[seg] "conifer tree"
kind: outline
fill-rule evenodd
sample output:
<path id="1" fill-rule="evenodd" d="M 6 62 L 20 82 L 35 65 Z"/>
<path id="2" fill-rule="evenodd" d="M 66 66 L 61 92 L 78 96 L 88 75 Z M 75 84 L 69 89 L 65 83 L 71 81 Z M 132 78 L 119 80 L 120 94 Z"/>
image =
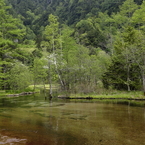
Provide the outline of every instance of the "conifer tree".
<path id="1" fill-rule="evenodd" d="M 15 49 L 17 45 L 17 44 L 21 38 L 22 38 L 24 34 L 24 30 L 19 20 L 12 17 L 13 16 L 9 14 L 7 10 L 8 10 L 9 7 L 6 6 L 4 0 L 0 0 L 0 86 L 2 89 L 6 89 L 7 87 L 7 77 L 8 79 L 7 72 L 9 71 L 11 64 L 11 63 L 13 60 L 13 52 Z"/>

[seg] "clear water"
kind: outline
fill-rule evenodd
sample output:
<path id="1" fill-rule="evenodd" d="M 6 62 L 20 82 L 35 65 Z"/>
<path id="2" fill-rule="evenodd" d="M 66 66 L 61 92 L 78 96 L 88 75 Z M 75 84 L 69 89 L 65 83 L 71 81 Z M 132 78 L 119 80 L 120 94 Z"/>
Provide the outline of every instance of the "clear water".
<path id="1" fill-rule="evenodd" d="M 106 103 L 85 101 L 77 102 L 79 101 L 59 100 L 45 100 L 43 96 L 24 96 L 26 97 L 21 97 L 5 99 L 0 99 L 0 144 L 11 145 L 70 145 L 145 145 L 145 107 L 132 107 L 129 105 L 124 105 L 112 103 Z"/>

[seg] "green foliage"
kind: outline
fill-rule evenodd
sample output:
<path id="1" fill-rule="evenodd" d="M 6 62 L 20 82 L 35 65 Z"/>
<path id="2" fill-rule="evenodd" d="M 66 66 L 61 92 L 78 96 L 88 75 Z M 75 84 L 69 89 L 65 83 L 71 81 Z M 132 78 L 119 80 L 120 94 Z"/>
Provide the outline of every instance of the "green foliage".
<path id="1" fill-rule="evenodd" d="M 126 0 L 123 4 L 124 5 L 121 5 L 120 9 L 120 13 L 123 17 L 124 16 L 131 18 L 133 14 L 139 7 L 137 4 L 135 4 L 134 0 Z"/>
<path id="2" fill-rule="evenodd" d="M 101 27 L 103 27 L 97 22 L 102 18 L 98 19 L 100 18 L 95 19 L 97 18 L 89 18 L 86 20 L 82 20 L 76 24 L 75 29 L 74 36 L 78 44 L 82 44 L 82 45 L 90 47 L 90 52 L 92 55 L 91 47 L 89 46 L 97 47 L 101 47 L 102 49 L 106 49 L 105 46 L 105 42 L 106 44 L 105 39 L 105 33 L 104 35 Z M 103 16 L 102 17 L 103 19 Z"/>
<path id="3" fill-rule="evenodd" d="M 58 64 L 60 64 L 60 68 L 59 69 L 64 86 L 64 89 L 68 91 L 72 91 L 82 93 L 87 93 L 95 91 L 96 89 L 97 84 L 101 79 L 102 74 L 106 71 L 110 58 L 104 51 L 98 50 L 98 53 L 96 50 L 96 55 L 90 55 L 89 49 L 81 45 L 75 43 L 75 42 L 72 36 L 71 38 L 72 30 L 66 27 L 65 27 L 62 32 L 62 56 L 61 61 L 62 62 L 58 61 Z"/>
<path id="4" fill-rule="evenodd" d="M 39 0 L 18 0 L 20 1 L 14 0 L 16 1 L 7 0 L 7 4 L 13 6 L 10 10 L 15 17 L 20 17 L 24 23 L 26 27 L 27 25 L 36 36 L 36 39 L 40 38 L 40 34 L 42 36 L 43 35 L 39 33 L 39 28 L 42 26 L 46 27 L 47 23 L 48 15 L 52 14 L 57 16 L 60 18 L 60 22 L 69 25 L 74 25 L 83 19 L 87 19 L 88 17 L 92 17 L 97 16 L 99 12 L 103 12 L 107 11 L 107 14 L 112 15 L 110 14 L 115 13 L 119 11 L 119 8 L 125 0 L 98 0 L 97 1 L 93 0 L 88 1 L 86 0 L 56 0 L 52 1 L 44 0 L 43 1 Z M 137 4 L 141 4 L 143 0 L 138 0 L 140 1 L 136 1 Z"/>
<path id="5" fill-rule="evenodd" d="M 0 79 L 1 85 L 0 87 L 4 89 L 8 88 L 7 84 L 8 80 L 8 71 L 10 70 L 11 64 L 14 61 L 13 56 L 13 52 L 14 52 L 18 42 L 22 39 L 25 33 L 25 29 L 23 29 L 23 27 L 21 23 L 18 19 L 13 18 L 7 11 L 8 8 L 5 4 L 3 0 L 1 0 L 0 3 L 0 20 L 1 18 L 0 25 L 0 65 L 0 76 L 3 76 Z"/>
<path id="6" fill-rule="evenodd" d="M 35 58 L 33 64 L 32 72 L 33 76 L 34 85 L 38 84 L 42 82 L 45 82 L 46 81 L 47 73 L 47 69 L 45 67 L 47 64 L 46 60 L 42 58 L 43 59 Z"/>
<path id="7" fill-rule="evenodd" d="M 15 64 L 13 64 L 12 68 L 9 73 L 9 79 L 8 83 L 9 83 L 11 89 L 14 90 L 19 90 L 23 91 L 24 90 L 31 84 L 32 80 L 31 78 L 32 76 L 28 68 L 28 67 L 23 64 L 19 62 L 15 62 Z"/>
<path id="8" fill-rule="evenodd" d="M 57 49 L 60 48 L 60 42 L 59 44 L 60 39 L 59 28 L 58 18 L 55 16 L 51 14 L 50 14 L 48 19 L 49 25 L 46 26 L 45 30 L 44 34 L 45 32 L 45 36 L 46 40 L 49 44 L 49 48 L 50 50 L 48 51 L 53 52 Z"/>
<path id="9" fill-rule="evenodd" d="M 132 17 L 132 22 L 134 25 L 135 26 L 138 28 L 145 30 L 144 24 L 145 20 L 144 18 L 145 14 L 145 1 L 143 1 L 142 6 L 141 4 L 140 9 L 137 9 L 134 13 Z"/>
<path id="10" fill-rule="evenodd" d="M 11 89 L 21 90 L 26 88 L 31 81 L 29 79 L 29 75 L 33 79 L 34 85 L 42 83 L 45 85 L 46 81 L 50 83 L 50 88 L 52 83 L 59 83 L 63 91 L 71 92 L 88 93 L 95 92 L 102 82 L 102 79 L 106 88 L 112 87 L 116 89 L 134 90 L 141 89 L 141 84 L 143 84 L 145 91 L 145 81 L 144 56 L 145 52 L 144 48 L 145 44 L 143 39 L 145 34 L 144 20 L 145 10 L 144 12 L 145 2 L 140 1 L 126 0 L 113 1 L 109 0 L 89 0 L 57 0 L 53 1 L 43 0 L 25 0 L 13 1 L 7 0 L 7 6 L 11 2 L 12 7 L 6 6 L 3 0 L 0 0 L 0 64 L 0 87 L 3 89 Z M 21 78 L 21 77 L 25 78 L 26 82 Z M 13 13 L 12 17 L 9 12 Z M 28 78 L 23 77 L 24 75 Z"/>
<path id="11" fill-rule="evenodd" d="M 115 55 L 112 58 L 112 64 L 104 76 L 103 83 L 104 81 L 104 85 L 107 89 L 109 84 L 113 86 L 116 89 L 123 89 L 127 90 L 127 87 L 129 87 L 129 90 L 136 90 L 141 88 L 141 83 L 140 85 L 141 80 L 140 71 L 140 67 L 136 61 L 134 60 L 136 59 L 133 54 L 134 53 L 136 53 L 136 51 L 140 52 L 140 51 L 137 47 L 141 44 L 140 41 L 140 39 L 138 37 L 138 32 L 132 27 L 128 26 L 121 35 L 120 39 L 116 40 L 116 41 L 114 44 L 115 51 Z"/>
<path id="12" fill-rule="evenodd" d="M 22 49 L 19 48 L 15 49 L 15 50 L 12 54 L 13 58 L 17 60 L 18 60 L 24 64 L 28 66 L 31 66 L 33 62 L 34 56 L 30 53 L 32 52 L 28 52 L 27 49 Z"/>

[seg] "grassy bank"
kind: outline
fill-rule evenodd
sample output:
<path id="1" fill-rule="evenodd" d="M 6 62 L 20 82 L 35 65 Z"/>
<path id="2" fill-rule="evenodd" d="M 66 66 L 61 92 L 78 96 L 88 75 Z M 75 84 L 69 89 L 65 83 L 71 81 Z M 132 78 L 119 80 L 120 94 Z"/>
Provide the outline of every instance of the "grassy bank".
<path id="1" fill-rule="evenodd" d="M 108 93 L 104 94 L 106 93 L 98 94 L 71 94 L 69 97 L 73 99 L 82 98 L 87 98 L 91 97 L 89 98 L 100 99 L 145 99 L 145 96 L 143 96 L 143 92 L 139 91 L 123 92 L 125 91 L 114 91 L 116 92 L 111 92 L 110 94 Z"/>
<path id="2" fill-rule="evenodd" d="M 29 92 L 33 93 L 33 89 L 30 87 L 25 88 L 27 89 L 21 90 L 0 90 L 0 98 L 2 98 L 10 96 L 10 97 L 15 96 L 24 95 L 29 93 L 27 92 L 31 93 Z M 39 90 L 34 91 L 37 92 L 35 91 L 39 92 Z"/>
<path id="3" fill-rule="evenodd" d="M 0 98 L 3 98 L 8 96 L 12 97 L 13 96 L 18 96 L 22 94 L 23 95 L 28 94 L 26 93 L 30 94 L 27 92 L 33 92 L 31 93 L 36 92 L 40 93 L 40 90 L 44 89 L 44 85 L 35 85 L 35 91 L 34 89 L 34 85 L 29 85 L 28 87 L 23 90 L 0 90 Z M 46 83 L 45 88 L 47 91 L 50 87 L 50 85 L 48 84 L 47 85 Z M 52 85 L 52 89 L 55 89 L 57 86 L 58 85 Z"/>
<path id="4" fill-rule="evenodd" d="M 141 100 L 145 99 L 145 96 L 144 96 L 142 91 L 129 91 L 131 92 L 123 91 L 111 90 L 99 89 L 98 92 L 90 94 L 85 94 L 81 93 L 83 94 L 78 93 L 74 94 L 66 92 L 68 93 L 64 93 L 62 92 L 57 94 L 59 95 L 54 97 L 56 97 L 65 98 L 65 97 L 73 99 L 86 98 L 97 99 L 143 99 Z M 34 92 L 39 92 L 44 89 L 44 85 L 35 85 L 35 91 L 34 89 L 34 85 L 31 85 L 24 90 L 14 91 L 10 90 L 6 91 L 4 90 L 0 90 L 0 97 L 9 96 L 11 94 L 19 94 L 25 92 L 31 92 L 36 91 Z M 58 87 L 58 85 L 54 84 L 52 85 L 52 89 L 57 89 Z M 45 87 L 46 90 L 49 90 L 50 86 L 49 84 L 46 84 Z"/>
<path id="5" fill-rule="evenodd" d="M 70 93 L 66 92 L 68 93 L 61 94 L 57 93 L 60 94 L 57 96 L 68 97 L 74 99 L 81 98 L 85 98 L 90 97 L 96 99 L 145 99 L 145 96 L 144 96 L 142 91 L 129 91 L 131 92 L 126 91 L 110 90 L 103 89 L 99 89 L 98 92 L 90 94 L 86 94 L 82 93 L 83 94 L 78 93 L 74 94 Z M 42 85 L 36 85 L 36 89 L 37 91 L 41 89 L 44 89 L 44 86 Z M 52 89 L 57 89 L 58 87 L 58 85 L 54 84 L 52 85 Z M 50 88 L 49 84 L 46 84 L 45 86 L 45 90 L 46 88 L 47 90 Z M 33 89 L 34 85 L 30 85 L 29 88 Z"/>

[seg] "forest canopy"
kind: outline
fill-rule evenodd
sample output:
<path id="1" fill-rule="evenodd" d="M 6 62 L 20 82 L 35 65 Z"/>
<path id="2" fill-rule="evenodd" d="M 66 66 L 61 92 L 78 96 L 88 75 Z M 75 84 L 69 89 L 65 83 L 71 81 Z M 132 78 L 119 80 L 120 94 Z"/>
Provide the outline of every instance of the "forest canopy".
<path id="1" fill-rule="evenodd" d="M 145 93 L 145 38 L 145 19 L 145 2 L 141 0 L 91 0 L 26 0 L 25 1 L 21 0 L 0 0 L 0 81 L 0 88 L 3 90 L 24 90 L 31 84 L 48 84 L 59 84 L 60 91 L 75 93 L 99 93 L 100 88 L 124 90 L 130 91 L 133 90 L 143 90 Z"/>

